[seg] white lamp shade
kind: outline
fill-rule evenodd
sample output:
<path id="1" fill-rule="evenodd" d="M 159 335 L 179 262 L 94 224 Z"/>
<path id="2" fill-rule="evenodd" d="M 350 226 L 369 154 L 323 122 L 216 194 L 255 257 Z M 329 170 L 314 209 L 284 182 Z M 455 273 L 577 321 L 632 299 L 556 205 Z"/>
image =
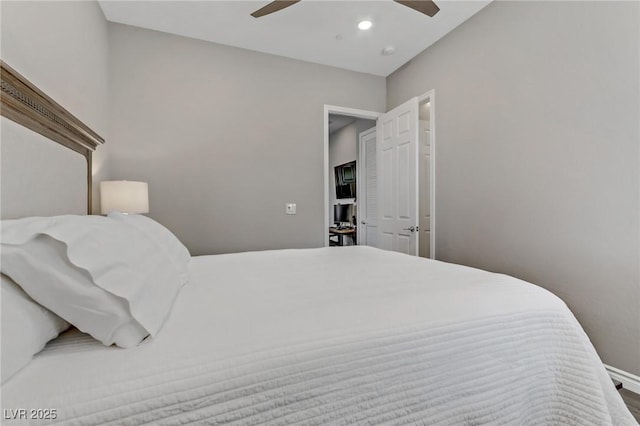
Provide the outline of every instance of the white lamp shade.
<path id="1" fill-rule="evenodd" d="M 102 181 L 100 184 L 101 211 L 103 215 L 115 211 L 123 213 L 131 213 L 136 214 L 149 212 L 148 185 L 146 182 L 127 181 Z"/>

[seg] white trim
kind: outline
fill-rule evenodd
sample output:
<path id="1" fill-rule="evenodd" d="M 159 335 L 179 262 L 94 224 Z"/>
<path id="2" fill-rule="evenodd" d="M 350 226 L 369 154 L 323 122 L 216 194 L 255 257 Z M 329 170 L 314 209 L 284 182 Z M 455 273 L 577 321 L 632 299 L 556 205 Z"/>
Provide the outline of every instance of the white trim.
<path id="1" fill-rule="evenodd" d="M 373 120 L 376 120 L 383 114 L 378 112 L 350 108 L 330 105 L 325 104 L 323 116 L 324 137 L 323 148 L 324 157 L 323 164 L 324 168 L 323 172 L 324 180 L 324 219 L 323 238 L 325 247 L 329 246 L 329 235 L 328 230 L 330 225 L 329 210 L 329 137 L 329 133 L 328 124 L 329 114 L 337 114 Z"/>
<path id="2" fill-rule="evenodd" d="M 426 93 L 429 98 L 431 103 L 430 108 L 430 138 L 431 136 L 430 147 L 431 172 L 430 181 L 431 186 L 430 197 L 430 205 L 431 209 L 430 214 L 430 225 L 431 229 L 430 234 L 430 259 L 436 259 L 436 239 L 435 239 L 437 230 L 436 227 L 436 177 L 437 157 L 436 152 L 437 148 L 436 139 L 436 120 L 435 113 L 436 109 L 435 94 L 435 89 L 433 89 Z"/>
<path id="3" fill-rule="evenodd" d="M 631 391 L 637 394 L 640 394 L 640 376 L 635 375 L 627 372 L 623 370 L 604 364 L 605 367 L 611 378 L 619 381 L 623 384 L 623 388 Z"/>
<path id="4" fill-rule="evenodd" d="M 330 219 L 328 214 L 329 198 L 329 176 L 328 172 L 329 164 L 329 131 L 328 124 L 329 108 L 326 104 L 324 107 L 323 120 L 324 133 L 323 140 L 323 158 L 324 200 L 323 207 L 324 211 L 323 215 L 324 219 L 323 234 L 324 247 L 329 246 L 329 236 L 328 232 Z"/>

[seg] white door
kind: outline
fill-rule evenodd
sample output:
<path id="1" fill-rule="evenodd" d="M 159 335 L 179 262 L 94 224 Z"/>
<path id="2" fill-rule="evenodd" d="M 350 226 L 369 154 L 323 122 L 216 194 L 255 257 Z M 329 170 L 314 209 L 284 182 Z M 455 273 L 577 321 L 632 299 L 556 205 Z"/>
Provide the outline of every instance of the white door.
<path id="1" fill-rule="evenodd" d="M 407 102 L 397 107 L 380 117 L 378 122 L 377 149 L 378 179 L 378 247 L 417 256 L 419 246 L 418 219 L 418 98 L 413 98 Z"/>
<path id="2" fill-rule="evenodd" d="M 431 240 L 430 236 L 431 230 L 431 149 L 430 142 L 431 144 L 429 121 L 420 119 L 419 124 L 419 188 L 419 202 L 420 206 L 419 211 L 420 216 L 419 223 L 419 231 L 420 235 L 419 242 L 419 254 L 421 257 L 430 258 L 431 254 L 430 246 Z"/>
<path id="3" fill-rule="evenodd" d="M 359 165 L 360 175 L 358 179 L 359 185 L 358 211 L 359 219 L 358 230 L 357 232 L 359 245 L 365 245 L 377 247 L 377 223 L 378 205 L 377 200 L 378 196 L 377 191 L 376 132 L 376 128 L 374 127 L 359 134 Z"/>

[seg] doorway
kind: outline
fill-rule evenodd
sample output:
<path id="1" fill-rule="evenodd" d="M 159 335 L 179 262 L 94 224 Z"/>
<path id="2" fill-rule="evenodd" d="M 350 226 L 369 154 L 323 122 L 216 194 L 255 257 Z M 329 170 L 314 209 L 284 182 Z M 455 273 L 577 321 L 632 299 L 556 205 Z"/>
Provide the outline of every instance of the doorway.
<path id="1" fill-rule="evenodd" d="M 415 224 L 408 227 L 416 229 L 413 235 L 417 248 L 410 253 L 423 257 L 435 259 L 435 167 L 436 163 L 435 134 L 435 92 L 432 90 L 407 102 L 413 103 L 414 119 L 410 120 L 411 133 L 415 135 L 414 154 L 415 161 L 410 161 L 414 170 L 411 186 L 417 189 L 409 191 L 415 195 Z M 361 191 L 366 185 L 357 185 L 355 207 L 365 214 L 367 205 L 378 210 L 377 218 L 381 217 L 380 204 L 384 191 L 385 178 L 380 176 L 380 142 L 386 138 L 380 118 L 388 118 L 390 114 L 328 105 L 324 106 L 324 227 L 323 231 L 325 246 L 330 246 L 329 229 L 333 220 L 333 206 L 330 195 L 336 189 L 330 185 L 329 148 L 329 115 L 337 115 L 360 119 L 376 120 L 376 125 L 371 132 L 377 135 L 377 139 L 373 164 L 378 178 L 376 204 L 365 203 L 366 195 Z M 372 232 L 372 240 L 367 237 L 365 241 L 376 243 L 382 230 L 376 228 L 365 232 Z M 362 241 L 360 228 L 368 223 L 362 224 L 360 212 L 356 214 L 358 225 L 358 240 Z M 365 184 L 366 178 L 359 166 L 358 179 Z M 358 161 L 360 167 L 366 164 L 359 151 Z M 360 132 L 360 146 L 362 146 L 362 138 L 367 136 L 366 132 Z M 408 122 L 400 120 L 403 126 Z"/>
<path id="2" fill-rule="evenodd" d="M 351 226 L 356 226 L 353 222 L 354 218 L 358 221 L 358 201 L 361 185 L 357 184 L 360 178 L 358 153 L 359 149 L 358 143 L 359 133 L 375 127 L 377 119 L 381 113 L 344 107 L 325 105 L 324 110 L 324 200 L 324 246 L 349 243 L 355 244 L 358 240 L 357 231 L 351 233 L 349 229 L 342 229 L 342 233 L 330 232 L 330 228 L 336 228 L 335 217 L 335 211 L 343 212 L 348 211 L 347 217 Z M 340 187 L 336 187 L 336 166 L 339 172 L 343 170 L 349 171 L 351 162 L 355 162 L 355 194 L 348 192 L 350 183 L 338 182 Z M 330 142 L 340 144 L 330 150 Z M 350 226 L 340 219 L 342 226 Z M 335 210 L 336 205 L 340 206 Z"/>

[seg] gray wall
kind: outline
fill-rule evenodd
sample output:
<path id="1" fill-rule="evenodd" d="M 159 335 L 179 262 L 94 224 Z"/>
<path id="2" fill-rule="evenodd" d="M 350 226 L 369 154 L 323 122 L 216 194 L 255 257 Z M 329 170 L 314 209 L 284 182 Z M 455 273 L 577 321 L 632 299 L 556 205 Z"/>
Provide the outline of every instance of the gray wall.
<path id="1" fill-rule="evenodd" d="M 495 2 L 387 78 L 388 109 L 410 98 L 435 88 L 437 166 L 436 187 L 436 248 L 439 259 L 511 274 L 548 288 L 566 301 L 591 338 L 605 363 L 640 375 L 640 300 L 639 251 L 640 221 L 639 40 L 639 4 L 635 2 L 499 2 Z"/>
<path id="2" fill-rule="evenodd" d="M 6 63 L 24 76 L 108 141 L 107 127 L 108 53 L 108 30 L 107 23 L 97 2 L 55 1 L 1 1 L 1 23 L 2 31 L 1 52 L 2 58 Z M 107 175 L 105 167 L 105 146 L 94 152 L 94 206 L 97 206 L 97 182 Z M 24 129 L 25 137 L 30 137 L 28 129 Z M 35 140 L 39 140 L 39 136 L 31 134 Z"/>
<path id="3" fill-rule="evenodd" d="M 372 110 L 384 110 L 386 98 L 385 78 L 368 75 L 117 24 L 110 24 L 110 75 L 111 79 L 110 116 L 112 178 L 149 181 L 150 216 L 167 226 L 184 242 L 194 255 L 265 249 L 314 247 L 324 245 L 323 124 L 324 104 Z M 285 215 L 286 202 L 297 203 L 297 216 Z"/>

